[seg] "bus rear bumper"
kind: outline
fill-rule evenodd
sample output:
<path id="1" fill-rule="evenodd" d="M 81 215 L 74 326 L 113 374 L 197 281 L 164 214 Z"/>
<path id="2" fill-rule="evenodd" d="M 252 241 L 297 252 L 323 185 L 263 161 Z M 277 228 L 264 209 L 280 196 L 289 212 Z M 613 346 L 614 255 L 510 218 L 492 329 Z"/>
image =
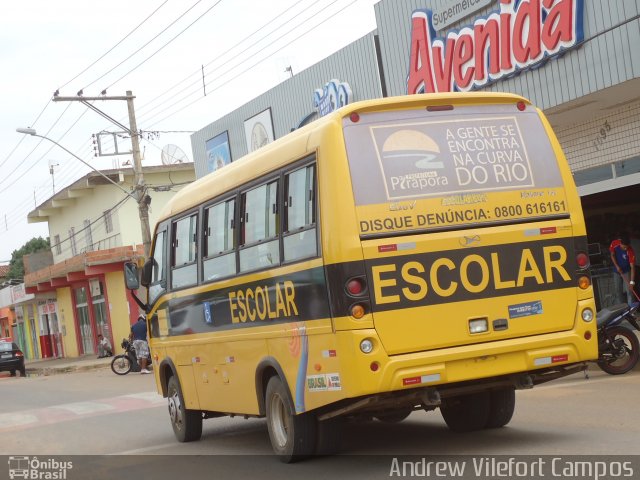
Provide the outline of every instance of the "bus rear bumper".
<path id="1" fill-rule="evenodd" d="M 388 356 L 375 339 L 375 330 L 349 332 L 351 347 L 360 353 L 356 361 L 347 366 L 342 365 L 344 393 L 351 398 L 370 394 L 399 391 L 420 387 L 439 386 L 474 381 L 487 383 L 493 379 L 525 374 L 533 376 L 533 385 L 541 382 L 542 378 L 549 379 L 558 378 L 582 369 L 564 368 L 597 359 L 597 341 L 595 333 L 587 340 L 583 329 L 569 331 L 462 346 L 444 349 Z M 371 353 L 366 354 L 359 351 L 359 343 L 366 338 L 372 338 L 377 346 Z M 554 378 L 550 376 L 552 372 L 557 372 Z"/>
<path id="2" fill-rule="evenodd" d="M 323 421 L 339 416 L 360 415 L 374 415 L 380 411 L 391 410 L 402 407 L 422 408 L 426 410 L 432 410 L 441 406 L 442 400 L 461 395 L 465 395 L 493 389 L 512 388 L 519 390 L 532 388 L 537 385 L 588 369 L 586 362 L 581 362 L 576 364 L 562 365 L 552 368 L 547 368 L 531 372 L 486 378 L 476 380 L 425 387 L 421 387 L 369 395 L 358 398 L 346 399 L 318 412 L 318 420 Z"/>

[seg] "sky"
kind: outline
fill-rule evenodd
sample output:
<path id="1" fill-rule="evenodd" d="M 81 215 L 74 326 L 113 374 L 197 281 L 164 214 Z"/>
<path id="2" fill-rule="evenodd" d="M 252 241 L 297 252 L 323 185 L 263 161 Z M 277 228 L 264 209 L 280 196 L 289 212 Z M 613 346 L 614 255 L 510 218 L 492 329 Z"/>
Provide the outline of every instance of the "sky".
<path id="1" fill-rule="evenodd" d="M 81 90 L 84 97 L 117 96 L 133 93 L 138 128 L 144 132 L 141 147 L 144 166 L 161 164 L 161 150 L 181 151 L 193 162 L 190 135 L 290 77 L 289 65 L 295 75 L 375 29 L 374 0 L 111 0 L 107 2 L 80 0 L 23 0 L 3 3 L 0 15 L 0 62 L 2 97 L 0 111 L 0 265 L 9 262 L 12 253 L 34 237 L 48 237 L 47 223 L 27 224 L 27 214 L 59 191 L 91 171 L 87 165 L 49 141 L 15 132 L 17 128 L 29 127 L 55 141 L 96 169 L 116 168 L 130 159 L 130 155 L 95 157 L 91 136 L 103 131 L 116 132 L 119 128 L 80 102 L 51 101 L 56 90 L 60 97 L 76 97 Z M 128 126 L 127 105 L 123 100 L 95 101 L 94 106 L 121 123 Z M 122 140 L 120 148 L 130 148 L 130 140 Z M 113 150 L 114 145 L 105 140 L 105 148 Z"/>

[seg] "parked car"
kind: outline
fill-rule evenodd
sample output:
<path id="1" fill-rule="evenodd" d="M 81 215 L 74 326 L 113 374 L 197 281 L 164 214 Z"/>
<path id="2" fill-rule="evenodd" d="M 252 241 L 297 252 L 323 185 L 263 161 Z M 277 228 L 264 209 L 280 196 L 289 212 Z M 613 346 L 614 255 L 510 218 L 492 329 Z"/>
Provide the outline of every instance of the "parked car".
<path id="1" fill-rule="evenodd" d="M 11 341 L 10 339 L 0 339 L 0 371 L 10 371 L 11 376 L 15 376 L 18 370 L 23 377 L 26 375 L 25 370 L 24 355 L 16 343 Z"/>

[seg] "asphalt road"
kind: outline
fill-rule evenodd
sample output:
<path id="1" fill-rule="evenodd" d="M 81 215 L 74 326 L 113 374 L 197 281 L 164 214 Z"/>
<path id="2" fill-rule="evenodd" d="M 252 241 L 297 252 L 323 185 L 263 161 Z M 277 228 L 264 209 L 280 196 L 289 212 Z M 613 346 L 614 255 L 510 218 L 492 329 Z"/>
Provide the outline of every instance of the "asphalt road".
<path id="1" fill-rule="evenodd" d="M 280 478 L 300 474 L 307 478 L 323 478 L 322 472 L 348 472 L 350 477 L 389 476 L 394 456 L 436 457 L 452 455 L 478 457 L 497 455 L 559 456 L 640 455 L 640 416 L 637 412 L 640 395 L 640 367 L 623 376 L 608 376 L 594 367 L 588 380 L 578 374 L 529 390 L 517 392 L 516 413 L 506 428 L 456 435 L 448 430 L 438 411 L 428 413 L 417 411 L 400 424 L 384 424 L 376 421 L 348 425 L 343 436 L 342 456 L 316 458 L 296 465 L 282 465 L 272 457 L 265 419 L 224 418 L 205 420 L 201 441 L 185 444 L 175 441 L 168 418 L 166 401 L 156 394 L 153 376 L 135 374 L 119 377 L 106 370 L 30 378 L 5 378 L 0 380 L 0 440 L 0 454 L 30 456 L 101 455 L 97 457 L 73 457 L 74 461 L 88 463 L 92 471 L 105 473 L 94 478 L 114 478 L 121 467 L 133 472 L 156 471 L 154 478 Z M 211 468 L 218 469 L 221 476 L 210 477 Z M 180 476 L 181 469 L 191 473 L 186 477 Z M 0 479 L 5 472 L 0 464 Z"/>

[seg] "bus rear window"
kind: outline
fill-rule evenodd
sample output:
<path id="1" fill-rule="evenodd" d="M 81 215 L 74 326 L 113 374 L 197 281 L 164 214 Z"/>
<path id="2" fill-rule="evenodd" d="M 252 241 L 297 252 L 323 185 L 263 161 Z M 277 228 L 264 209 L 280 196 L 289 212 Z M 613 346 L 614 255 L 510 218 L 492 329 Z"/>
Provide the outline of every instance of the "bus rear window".
<path id="1" fill-rule="evenodd" d="M 562 182 L 552 146 L 538 114 L 533 108 L 521 113 L 514 105 L 486 105 L 469 107 L 456 106 L 453 110 L 430 112 L 425 109 L 361 114 L 358 122 L 354 123 L 348 118 L 344 118 L 344 133 L 356 205 L 366 205 L 432 197 L 443 197 L 465 194 L 561 187 Z"/>

